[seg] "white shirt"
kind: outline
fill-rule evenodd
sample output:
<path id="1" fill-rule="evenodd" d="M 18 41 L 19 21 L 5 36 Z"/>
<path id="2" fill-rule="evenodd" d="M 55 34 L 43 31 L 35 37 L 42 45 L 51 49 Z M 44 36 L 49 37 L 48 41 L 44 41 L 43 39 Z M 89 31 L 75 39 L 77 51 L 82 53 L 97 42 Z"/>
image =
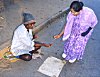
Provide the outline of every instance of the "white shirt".
<path id="1" fill-rule="evenodd" d="M 14 56 L 16 56 L 24 54 L 29 54 L 29 50 L 30 51 L 34 50 L 34 40 L 32 40 L 33 36 L 32 35 L 32 29 L 29 29 L 29 33 L 27 30 L 24 25 L 25 24 L 20 25 L 15 31 L 13 37 L 11 48 L 11 52 L 12 52 Z"/>

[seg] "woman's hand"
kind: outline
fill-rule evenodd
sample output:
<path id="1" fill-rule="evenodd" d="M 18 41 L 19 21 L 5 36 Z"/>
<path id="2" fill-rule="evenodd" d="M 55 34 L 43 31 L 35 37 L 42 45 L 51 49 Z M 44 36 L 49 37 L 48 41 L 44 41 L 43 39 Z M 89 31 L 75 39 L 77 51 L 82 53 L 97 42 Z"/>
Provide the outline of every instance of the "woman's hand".
<path id="1" fill-rule="evenodd" d="M 54 38 L 55 39 L 57 39 L 61 37 L 61 35 L 57 34 L 59 35 L 55 35 Z"/>

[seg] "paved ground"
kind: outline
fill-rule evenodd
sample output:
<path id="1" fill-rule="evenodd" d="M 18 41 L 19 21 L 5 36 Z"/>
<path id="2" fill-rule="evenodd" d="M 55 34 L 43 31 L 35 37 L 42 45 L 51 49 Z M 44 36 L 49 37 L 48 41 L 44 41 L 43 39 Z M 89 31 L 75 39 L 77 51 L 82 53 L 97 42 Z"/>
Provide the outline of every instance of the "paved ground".
<path id="1" fill-rule="evenodd" d="M 44 57 L 43 55 L 42 59 L 33 60 L 29 62 L 27 62 L 21 61 L 21 60 L 15 63 L 12 63 L 11 66 L 12 66 L 11 69 L 5 70 L 0 70 L 0 77 L 49 77 L 47 76 L 42 74 L 37 71 L 38 69 L 44 61 L 48 56 L 52 56 L 56 57 L 60 59 L 62 59 L 61 55 L 63 51 L 63 44 L 62 39 L 55 40 L 53 39 L 53 35 L 58 34 L 63 25 L 65 20 L 65 15 L 64 17 L 58 18 L 55 22 L 51 23 L 40 32 L 38 33 L 39 37 L 37 40 L 48 43 L 53 43 L 53 46 L 50 48 L 44 48 L 43 46 L 42 50 L 44 54 Z M 83 60 L 75 63 L 73 64 L 71 64 L 67 63 L 62 70 L 62 72 L 61 72 L 59 77 L 100 77 L 100 59 L 99 55 L 100 57 L 100 51 L 99 53 L 100 47 L 100 34 L 99 36 L 100 30 L 100 23 L 98 23 L 94 30 L 93 34 L 90 39 L 86 47 L 85 53 L 83 57 Z M 100 7 L 99 5 L 100 1 L 98 0 L 97 1 L 93 0 L 90 1 L 84 0 L 85 5 L 91 7 L 96 13 L 98 17 L 99 22 L 100 20 L 100 10 L 98 10 Z"/>
<path id="2" fill-rule="evenodd" d="M 41 66 L 45 59 L 47 59 L 47 57 L 52 56 L 56 57 L 57 58 L 62 59 L 61 55 L 63 51 L 63 44 L 62 39 L 53 40 L 55 39 L 53 39 L 53 35 L 58 34 L 62 27 L 64 23 L 65 19 L 64 17 L 60 18 L 59 18 L 54 22 L 50 24 L 41 31 L 38 33 L 39 37 L 37 40 L 48 43 L 52 43 L 54 45 L 50 48 L 44 48 L 43 46 L 42 51 L 44 53 L 44 57 L 43 55 L 41 60 L 39 57 L 39 59 L 30 61 L 31 62 L 27 62 L 21 61 L 21 60 L 15 63 L 12 63 L 11 66 L 13 66 L 9 69 L 5 71 L 1 71 L 1 73 L 0 73 L 2 77 L 24 77 L 22 76 L 27 77 L 49 77 L 45 75 L 40 73 L 37 71 L 40 66 Z M 100 75 L 100 69 L 97 67 L 100 66 L 98 59 L 99 61 L 99 54 L 98 50 L 99 46 L 95 46 L 97 45 L 97 42 L 93 40 L 93 35 L 90 40 L 88 44 L 86 49 L 85 54 L 82 61 L 77 62 L 73 64 L 66 63 L 66 64 L 63 68 L 61 72 L 59 77 L 99 77 Z M 95 49 L 95 53 L 94 51 Z"/>

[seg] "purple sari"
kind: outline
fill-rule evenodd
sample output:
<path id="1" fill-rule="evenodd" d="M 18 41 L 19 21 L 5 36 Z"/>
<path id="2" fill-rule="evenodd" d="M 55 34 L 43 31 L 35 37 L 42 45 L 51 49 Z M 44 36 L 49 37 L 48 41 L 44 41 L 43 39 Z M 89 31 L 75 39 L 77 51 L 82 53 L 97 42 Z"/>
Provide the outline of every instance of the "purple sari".
<path id="1" fill-rule="evenodd" d="M 82 59 L 82 57 L 84 53 L 85 47 L 87 43 L 90 36 L 91 36 L 91 32 L 92 33 L 94 28 L 98 21 L 97 22 L 97 18 L 94 12 L 92 12 L 94 11 L 86 7 L 82 7 L 84 8 L 81 10 L 79 15 L 75 16 L 72 15 L 70 11 L 67 17 L 67 22 L 65 28 L 64 34 L 63 37 L 64 42 L 65 40 L 64 49 L 64 54 L 66 54 L 66 58 L 64 59 L 68 60 L 72 60 L 76 58 L 77 60 Z M 92 29 L 85 37 L 81 36 L 81 33 L 85 32 L 90 26 Z"/>

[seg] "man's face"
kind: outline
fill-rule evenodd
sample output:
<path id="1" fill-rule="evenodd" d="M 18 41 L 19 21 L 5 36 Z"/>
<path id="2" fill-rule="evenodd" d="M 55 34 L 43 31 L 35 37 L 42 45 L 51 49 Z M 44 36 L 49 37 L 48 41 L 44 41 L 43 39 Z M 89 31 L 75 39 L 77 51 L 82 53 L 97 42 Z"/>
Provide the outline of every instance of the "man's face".
<path id="1" fill-rule="evenodd" d="M 70 10 L 73 15 L 76 16 L 80 14 L 80 10 L 79 12 L 76 12 L 72 9 Z"/>
<path id="2" fill-rule="evenodd" d="M 31 23 L 28 24 L 28 29 L 33 29 L 36 22 L 33 22 Z"/>

